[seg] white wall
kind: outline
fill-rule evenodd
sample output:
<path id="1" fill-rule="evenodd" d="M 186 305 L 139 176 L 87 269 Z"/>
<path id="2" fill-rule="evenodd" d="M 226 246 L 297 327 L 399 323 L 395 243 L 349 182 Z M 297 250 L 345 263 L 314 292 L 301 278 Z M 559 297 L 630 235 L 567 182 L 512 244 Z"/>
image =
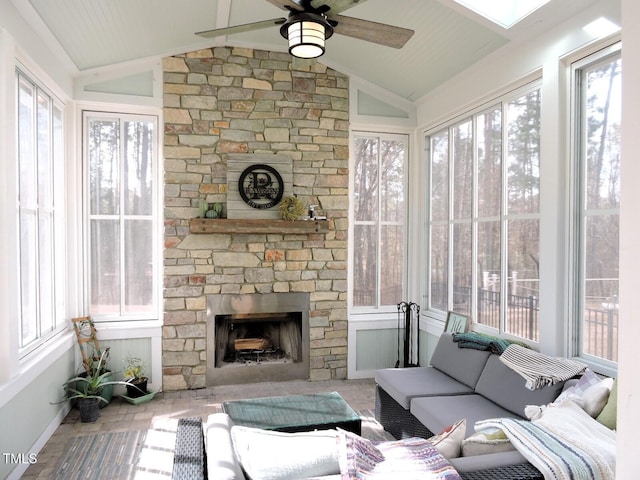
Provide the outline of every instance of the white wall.
<path id="1" fill-rule="evenodd" d="M 23 361 L 18 360 L 17 290 L 18 246 L 16 207 L 16 185 L 15 74 L 16 58 L 33 74 L 53 89 L 52 93 L 64 102 L 68 102 L 72 89 L 72 72 L 27 25 L 9 0 L 0 0 L 0 177 L 4 180 L 0 195 L 0 221 L 4 231 L 0 239 L 0 301 L 0 432 L 0 452 L 17 455 L 37 453 L 65 416 L 69 408 L 67 404 L 54 404 L 63 393 L 62 384 L 73 375 L 75 366 L 74 349 L 75 343 L 72 333 L 62 334 Z M 4 461 L 0 463 L 0 478 L 18 478 L 28 465 Z M 76 262 L 67 262 L 66 278 L 78 279 L 77 271 L 72 269 Z M 67 216 L 67 229 L 74 231 L 74 214 Z M 77 303 L 71 302 L 65 315 L 74 316 Z M 65 181 L 71 186 L 76 172 L 70 170 Z M 68 287 L 72 290 L 74 281 L 70 279 Z"/>
<path id="2" fill-rule="evenodd" d="M 640 189 L 638 185 L 640 177 L 640 134 L 640 90 L 640 33 L 638 26 L 640 19 L 640 2 L 636 0 L 622 0 L 623 24 L 623 74 L 622 79 L 623 97 L 622 122 L 622 139 L 621 226 L 620 315 L 619 349 L 618 438 L 616 480 L 631 480 L 639 477 L 640 467 L 640 455 L 638 455 L 637 436 L 640 429 L 640 385 L 637 372 L 638 356 L 637 340 L 640 336 L 640 322 L 637 314 L 640 310 L 640 297 L 638 293 L 638 273 L 640 269 L 640 222 L 638 222 L 638 205 L 640 205 Z"/>
<path id="3" fill-rule="evenodd" d="M 0 432 L 14 432 L 10 436 L 0 435 L 0 452 L 28 455 L 39 451 L 69 411 L 69 404 L 50 404 L 59 400 L 63 392 L 62 385 L 77 369 L 80 360 L 73 331 L 63 333 L 23 361 L 18 360 L 18 307 L 17 303 L 18 229 L 15 211 L 16 191 L 15 73 L 16 59 L 65 104 L 66 128 L 66 169 L 63 190 L 66 195 L 66 286 L 66 309 L 63 315 L 65 319 L 86 315 L 86 293 L 83 278 L 83 244 L 81 140 L 81 110 L 85 108 L 98 109 L 106 105 L 135 113 L 151 113 L 161 117 L 162 91 L 161 60 L 150 61 L 113 72 L 95 72 L 89 77 L 81 75 L 57 43 L 43 27 L 27 1 L 0 0 L 0 178 L 8 179 L 0 190 L 0 220 L 5 234 L 0 237 L 0 325 Z M 161 318 L 152 325 L 129 325 L 128 330 L 120 325 L 101 328 L 100 338 L 121 347 L 122 355 L 132 349 L 136 351 L 143 345 L 152 380 L 150 388 L 157 390 L 161 388 Z M 143 90 L 148 96 L 128 95 L 126 88 L 131 82 L 118 82 L 118 75 L 130 76 L 141 72 L 151 72 L 143 77 L 154 83 Z M 19 478 L 29 464 L 0 462 L 0 478 Z M 101 87 L 108 89 L 110 80 L 126 93 L 116 95 L 84 88 L 90 81 L 107 83 Z M 122 359 L 114 358 L 116 370 Z M 35 25 L 35 30 L 28 25 L 25 18 Z M 158 238 L 162 232 L 160 224 Z"/>

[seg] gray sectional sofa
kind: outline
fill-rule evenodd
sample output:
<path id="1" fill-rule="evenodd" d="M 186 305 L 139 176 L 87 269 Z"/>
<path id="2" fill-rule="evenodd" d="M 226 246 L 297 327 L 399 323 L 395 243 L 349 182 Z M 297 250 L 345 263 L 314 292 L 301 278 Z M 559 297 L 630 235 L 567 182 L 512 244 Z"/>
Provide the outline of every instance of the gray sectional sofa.
<path id="1" fill-rule="evenodd" d="M 564 381 L 532 391 L 526 388 L 524 378 L 501 362 L 497 353 L 469 348 L 459 348 L 449 333 L 440 337 L 428 367 L 396 368 L 378 370 L 375 375 L 376 389 L 376 418 L 384 428 L 397 438 L 417 436 L 428 438 L 466 417 L 466 436 L 473 434 L 475 421 L 497 417 L 524 418 L 525 405 L 543 405 L 554 401 L 564 388 Z M 527 462 L 518 452 L 503 452 L 495 454 L 452 459 L 452 463 L 461 472 Z"/>
<path id="2" fill-rule="evenodd" d="M 525 405 L 543 405 L 552 402 L 562 392 L 564 381 L 535 390 L 526 389 L 523 377 L 502 363 L 498 355 L 487 351 L 459 347 L 453 340 L 451 334 L 442 334 L 431 358 L 430 367 L 394 368 L 379 370 L 375 373 L 376 391 L 376 417 L 383 427 L 397 438 L 416 436 L 429 437 L 463 418 L 467 418 L 467 435 L 473 434 L 474 423 L 478 420 L 497 417 L 507 417 L 524 418 Z"/>

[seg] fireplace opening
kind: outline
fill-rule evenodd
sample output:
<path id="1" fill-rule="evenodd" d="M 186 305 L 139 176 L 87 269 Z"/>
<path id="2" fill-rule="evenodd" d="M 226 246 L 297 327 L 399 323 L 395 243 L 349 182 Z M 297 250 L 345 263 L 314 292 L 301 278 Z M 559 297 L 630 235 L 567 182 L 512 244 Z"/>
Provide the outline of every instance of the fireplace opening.
<path id="1" fill-rule="evenodd" d="M 282 313 L 252 313 L 219 315 L 215 316 L 216 340 L 216 350 L 215 367 L 220 368 L 228 366 L 236 366 L 269 363 L 283 363 L 302 362 L 302 312 L 284 312 Z"/>
<path id="2" fill-rule="evenodd" d="M 309 379 L 310 358 L 309 293 L 288 293 L 249 294 L 228 294 L 208 295 L 207 300 L 207 386 L 304 379 Z"/>

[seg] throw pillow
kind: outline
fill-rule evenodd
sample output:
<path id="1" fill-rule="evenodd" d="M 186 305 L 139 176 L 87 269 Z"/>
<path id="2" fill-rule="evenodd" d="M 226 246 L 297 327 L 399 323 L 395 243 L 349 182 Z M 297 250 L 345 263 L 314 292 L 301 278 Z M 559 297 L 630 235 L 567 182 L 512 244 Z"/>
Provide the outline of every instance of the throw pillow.
<path id="1" fill-rule="evenodd" d="M 617 429 L 617 380 L 618 379 L 614 380 L 608 400 L 606 404 L 600 413 L 596 418 L 597 421 L 602 424 L 613 430 Z"/>
<path id="2" fill-rule="evenodd" d="M 551 404 L 538 406 L 532 405 L 527 405 L 524 411 L 525 417 L 532 421 L 539 419 L 546 408 L 557 406 L 565 400 L 569 399 L 578 405 L 593 418 L 597 417 L 606 404 L 613 384 L 613 379 L 609 378 L 602 379 L 593 372 L 587 369 L 580 379 L 575 385 L 564 390 Z"/>
<path id="3" fill-rule="evenodd" d="M 463 440 L 461 448 L 462 452 L 462 456 L 471 456 L 502 452 L 515 450 L 515 448 L 505 434 L 501 429 L 489 429 L 478 432 Z"/>
<path id="4" fill-rule="evenodd" d="M 563 391 L 556 399 L 553 403 L 557 404 L 561 403 L 564 399 L 568 398 L 572 395 L 580 396 L 591 386 L 595 385 L 601 381 L 601 380 L 594 372 L 587 368 L 582 376 L 581 376 L 576 385 L 572 386 Z"/>
<path id="5" fill-rule="evenodd" d="M 593 418 L 597 417 L 607 403 L 613 384 L 613 378 L 607 378 L 592 386 L 585 390 L 580 397 L 581 407 Z"/>
<path id="6" fill-rule="evenodd" d="M 309 477 L 340 474 L 340 469 L 338 454 L 338 431 L 330 430 L 295 433 L 288 433 L 264 430 L 240 426 L 232 426 L 231 433 L 235 453 L 243 469 L 252 480 L 296 480 Z"/>
<path id="7" fill-rule="evenodd" d="M 340 471 L 344 478 L 358 478 L 358 472 L 369 472 L 375 468 L 378 463 L 384 461 L 385 457 L 372 442 L 353 433 L 338 428 L 339 435 L 339 452 Z"/>
<path id="8" fill-rule="evenodd" d="M 466 418 L 446 428 L 438 434 L 428 439 L 431 444 L 447 459 L 459 457 L 461 450 L 461 445 L 466 433 Z"/>

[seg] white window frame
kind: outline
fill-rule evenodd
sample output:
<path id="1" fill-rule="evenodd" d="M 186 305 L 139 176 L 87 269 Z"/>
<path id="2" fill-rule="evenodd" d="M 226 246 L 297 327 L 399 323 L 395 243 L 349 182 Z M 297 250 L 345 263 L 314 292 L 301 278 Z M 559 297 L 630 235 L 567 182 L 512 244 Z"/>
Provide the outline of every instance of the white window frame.
<path id="1" fill-rule="evenodd" d="M 65 104 L 35 75 L 22 62 L 16 62 L 15 79 L 16 102 L 18 102 L 18 92 L 20 79 L 30 84 L 34 89 L 34 107 L 37 107 L 37 98 L 38 92 L 47 97 L 51 106 L 49 130 L 47 133 L 51 144 L 51 149 L 47 159 L 51 164 L 52 172 L 51 185 L 53 200 L 53 205 L 45 207 L 37 203 L 33 205 L 25 205 L 20 199 L 20 186 L 16 185 L 16 214 L 18 257 L 17 267 L 18 273 L 17 284 L 18 296 L 17 300 L 18 322 L 18 357 L 21 362 L 25 361 L 49 342 L 67 329 L 65 320 L 66 310 L 66 268 L 65 239 L 66 221 L 65 186 L 66 158 L 65 147 L 66 125 Z M 27 344 L 22 344 L 22 286 L 21 278 L 26 273 L 22 271 L 20 259 L 22 246 L 20 230 L 20 212 L 25 208 L 30 209 L 38 218 L 41 211 L 52 217 L 53 230 L 52 263 L 49 267 L 52 271 L 53 305 L 54 311 L 51 330 L 42 332 L 40 308 L 36 308 L 36 337 Z M 18 120 L 19 110 L 16 106 L 16 182 L 19 182 L 19 173 L 20 167 L 18 133 L 19 135 Z M 56 137 L 54 130 L 53 109 L 58 109 L 60 116 L 59 122 L 61 130 Z M 34 132 L 34 153 L 38 156 L 37 132 Z M 42 303 L 38 286 L 36 294 L 36 302 L 39 307 Z M 36 278 L 36 285 L 41 284 L 40 279 Z M 36 277 L 42 269 L 37 267 Z M 40 266 L 40 258 L 35 263 Z"/>
<path id="2" fill-rule="evenodd" d="M 153 234 L 152 246 L 152 306 L 149 312 L 138 314 L 131 313 L 127 314 L 122 314 L 122 297 L 120 314 L 94 314 L 90 312 L 95 322 L 126 328 L 130 326 L 135 329 L 142 322 L 146 327 L 161 323 L 162 277 L 163 273 L 162 262 L 162 242 L 161 195 L 163 182 L 160 143 L 163 133 L 159 130 L 161 123 L 159 116 L 155 111 L 137 111 L 124 108 L 105 111 L 98 108 L 87 108 L 82 111 L 82 129 L 83 147 L 82 151 L 84 174 L 83 180 L 84 186 L 83 205 L 84 209 L 85 267 L 87 310 L 91 305 L 91 237 L 90 193 L 89 172 L 87 119 L 117 119 L 121 122 L 129 120 L 153 121 L 155 135 L 152 148 L 152 165 L 153 171 L 152 178 L 153 184 L 152 188 L 153 204 L 151 217 Z M 124 241 L 121 234 L 120 251 L 124 249 Z M 125 216 L 121 210 L 119 216 L 121 221 Z"/>
<path id="3" fill-rule="evenodd" d="M 573 220 L 569 227 L 570 248 L 569 253 L 569 306 L 568 347 L 570 355 L 580 358 L 592 367 L 611 374 L 615 374 L 617 367 L 617 362 L 585 353 L 583 349 L 584 289 L 585 272 L 582 260 L 584 256 L 585 245 L 584 228 L 584 218 L 589 215 L 583 207 L 584 185 L 584 164 L 581 129 L 583 120 L 581 108 L 581 74 L 583 70 L 621 54 L 621 41 L 605 46 L 595 51 L 591 51 L 585 56 L 576 60 L 571 63 L 570 86 L 570 132 L 571 137 L 570 146 L 570 153 L 571 163 L 570 170 L 571 192 L 570 209 Z M 620 214 L 620 208 L 608 212 Z M 621 317 L 618 312 L 618 322 Z"/>
<path id="4" fill-rule="evenodd" d="M 355 253 L 353 243 L 353 234 L 355 225 L 376 225 L 378 240 L 377 245 L 380 246 L 380 233 L 382 225 L 402 225 L 398 222 L 380 221 L 380 202 L 378 202 L 378 216 L 376 221 L 366 221 L 360 222 L 355 220 L 354 204 L 350 201 L 349 215 L 351 220 L 349 230 L 349 278 L 348 301 L 350 314 L 358 316 L 362 314 L 396 314 L 398 305 L 380 305 L 380 268 L 381 264 L 379 260 L 382 253 L 378 247 L 377 256 L 377 268 L 376 277 L 377 281 L 376 302 L 375 306 L 354 306 L 354 284 L 353 273 Z M 406 133 L 385 132 L 362 129 L 351 131 L 352 142 L 358 137 L 375 138 L 379 141 L 386 140 L 400 141 L 404 142 L 406 149 L 403 168 L 404 174 L 403 182 L 405 194 L 404 213 L 403 258 L 402 262 L 403 266 L 402 281 L 403 297 L 407 296 L 408 271 L 407 267 L 408 235 L 408 209 L 410 198 L 408 184 L 409 173 L 408 169 L 410 153 L 410 135 Z M 353 173 L 350 177 L 350 191 L 354 192 L 355 178 Z M 399 298 L 398 302 L 409 301 L 407 298 Z M 378 167 L 381 161 L 378 157 Z M 354 168 L 349 168 L 352 173 Z"/>
<path id="5" fill-rule="evenodd" d="M 505 260 L 508 254 L 507 233 L 505 226 L 510 220 L 533 219 L 541 220 L 541 212 L 533 213 L 508 213 L 505 206 L 508 200 L 507 182 L 508 132 L 507 113 L 509 102 L 537 90 L 542 94 L 542 79 L 535 78 L 522 85 L 515 87 L 507 92 L 468 111 L 424 132 L 425 152 L 427 179 L 426 185 L 431 186 L 431 137 L 471 120 L 473 136 L 473 182 L 472 215 L 471 221 L 473 243 L 471 255 L 472 267 L 472 292 L 478 292 L 477 255 L 477 237 L 479 220 L 490 220 L 495 217 L 479 217 L 475 199 L 477 188 L 477 117 L 500 107 L 502 114 L 502 186 L 500 216 L 500 278 L 509 279 L 508 265 Z M 426 196 L 427 210 L 427 229 L 425 282 L 424 303 L 427 316 L 445 322 L 448 310 L 442 310 L 431 307 L 431 268 L 430 264 L 431 254 L 431 204 L 430 187 Z M 453 234 L 453 225 L 470 222 L 452 218 L 452 207 L 451 203 L 454 178 L 449 174 L 449 197 L 448 207 L 449 211 L 447 220 L 434 222 L 440 224 L 447 223 L 449 232 L 448 241 L 447 308 L 451 309 L 453 298 L 453 290 L 450 285 L 453 275 Z M 473 329 L 487 333 L 522 339 L 506 331 L 506 295 L 501 294 L 500 299 L 499 325 L 498 329 L 482 324 L 475 324 Z M 472 293 L 471 298 L 471 317 L 474 321 L 474 313 L 477 309 L 477 293 Z M 453 159 L 451 155 L 452 138 L 449 133 L 449 170 L 451 174 Z M 526 339 L 529 344 L 537 344 L 538 340 Z M 506 285 L 502 284 L 501 291 L 506 293 Z M 540 172 L 539 185 L 542 185 L 542 172 Z M 541 330 L 538 326 L 538 336 Z"/>

